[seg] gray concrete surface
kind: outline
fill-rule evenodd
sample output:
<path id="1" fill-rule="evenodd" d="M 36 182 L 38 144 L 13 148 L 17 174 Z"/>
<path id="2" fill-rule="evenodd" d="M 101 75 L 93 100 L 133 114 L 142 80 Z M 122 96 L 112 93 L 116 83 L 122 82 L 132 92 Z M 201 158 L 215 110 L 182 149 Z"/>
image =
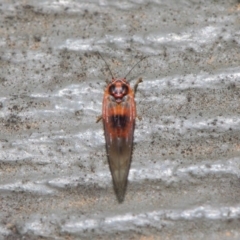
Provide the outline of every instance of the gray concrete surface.
<path id="1" fill-rule="evenodd" d="M 236 1 L 188 1 L 184 0 L 114 1 L 103 0 L 95 1 L 45 1 L 27 0 L 13 1 L 1 0 L 0 5 L 0 149 L 0 208 L 0 239 L 190 239 L 240 239 L 240 117 L 240 4 Z M 101 51 L 116 76 L 121 77 L 143 56 L 150 56 L 131 72 L 129 78 L 133 84 L 139 76 L 144 78 L 136 97 L 138 112 L 142 119 L 136 125 L 133 155 L 128 187 L 124 203 L 118 204 L 113 189 L 105 150 L 102 123 L 95 124 L 96 116 L 100 115 L 105 80 L 111 78 L 104 63 L 96 54 Z"/>

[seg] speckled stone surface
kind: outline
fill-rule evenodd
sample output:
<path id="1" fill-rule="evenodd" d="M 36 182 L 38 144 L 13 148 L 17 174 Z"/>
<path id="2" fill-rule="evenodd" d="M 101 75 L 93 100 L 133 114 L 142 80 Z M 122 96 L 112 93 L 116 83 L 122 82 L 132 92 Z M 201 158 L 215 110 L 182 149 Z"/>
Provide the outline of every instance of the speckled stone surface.
<path id="1" fill-rule="evenodd" d="M 0 177 L 0 239 L 7 239 L 187 239 L 240 239 L 240 48 L 240 5 L 238 1 L 189 1 L 185 0 L 107 1 L 22 0 L 18 1 L 1 0 L 0 5 Z M 123 77 L 142 56 L 149 56 L 136 67 L 127 78 L 133 85 L 140 76 L 145 81 L 139 86 L 136 98 L 138 114 L 143 118 L 136 123 L 133 155 L 125 201 L 119 204 L 114 193 L 106 155 L 102 124 L 95 124 L 96 118 L 100 114 L 105 81 L 111 77 L 102 59 L 97 56 L 97 50 L 102 54 L 116 77 Z"/>

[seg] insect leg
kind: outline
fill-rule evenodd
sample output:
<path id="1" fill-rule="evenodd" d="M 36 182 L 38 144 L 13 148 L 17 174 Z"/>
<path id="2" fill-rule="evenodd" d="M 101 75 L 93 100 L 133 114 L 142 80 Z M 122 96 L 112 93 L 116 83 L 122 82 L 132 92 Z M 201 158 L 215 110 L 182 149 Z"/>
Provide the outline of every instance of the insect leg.
<path id="1" fill-rule="evenodd" d="M 137 116 L 138 120 L 141 121 L 142 119 L 142 117 L 138 115 Z"/>
<path id="2" fill-rule="evenodd" d="M 101 115 L 97 117 L 96 123 L 98 123 L 101 119 L 102 121 L 102 115 Z"/>
<path id="3" fill-rule="evenodd" d="M 137 88 L 139 84 L 139 83 L 143 82 L 142 78 L 139 78 L 135 85 L 134 86 L 134 94 L 136 94 Z"/>

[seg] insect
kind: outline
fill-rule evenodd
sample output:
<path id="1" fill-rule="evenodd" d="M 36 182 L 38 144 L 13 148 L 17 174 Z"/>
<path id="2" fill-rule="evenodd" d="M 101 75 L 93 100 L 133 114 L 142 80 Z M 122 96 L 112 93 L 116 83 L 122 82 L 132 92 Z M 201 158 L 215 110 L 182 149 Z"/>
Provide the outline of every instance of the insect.
<path id="1" fill-rule="evenodd" d="M 138 84 L 142 81 L 142 77 L 138 80 L 132 89 L 126 78 L 135 66 L 139 64 L 145 57 L 135 64 L 124 78 L 115 78 L 112 73 L 107 63 L 99 52 L 100 56 L 106 64 L 112 76 L 112 80 L 108 84 L 105 90 L 103 99 L 102 110 L 102 116 L 99 117 L 97 121 L 103 120 L 104 131 L 108 161 L 112 177 L 115 192 L 119 203 L 123 202 L 126 190 L 128 175 L 130 167 L 132 154 L 133 138 L 136 115 L 136 106 L 134 98 Z"/>

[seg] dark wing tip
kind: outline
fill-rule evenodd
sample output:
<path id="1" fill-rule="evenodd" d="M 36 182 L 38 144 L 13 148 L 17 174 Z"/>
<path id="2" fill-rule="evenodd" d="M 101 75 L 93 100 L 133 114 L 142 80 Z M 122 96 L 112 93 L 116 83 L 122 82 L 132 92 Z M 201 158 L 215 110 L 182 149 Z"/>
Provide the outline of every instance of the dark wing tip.
<path id="1" fill-rule="evenodd" d="M 128 181 L 128 177 L 130 164 L 131 159 L 128 155 L 130 154 L 127 154 L 127 157 L 122 154 L 121 154 L 119 158 L 115 158 L 116 163 L 110 159 L 109 164 L 110 162 L 110 166 L 112 177 L 115 193 L 119 203 L 122 203 L 124 200 L 125 195 Z"/>
<path id="2" fill-rule="evenodd" d="M 118 202 L 121 203 L 124 201 L 126 190 L 127 186 L 127 182 L 123 182 L 125 183 L 114 183 L 114 188 Z"/>

